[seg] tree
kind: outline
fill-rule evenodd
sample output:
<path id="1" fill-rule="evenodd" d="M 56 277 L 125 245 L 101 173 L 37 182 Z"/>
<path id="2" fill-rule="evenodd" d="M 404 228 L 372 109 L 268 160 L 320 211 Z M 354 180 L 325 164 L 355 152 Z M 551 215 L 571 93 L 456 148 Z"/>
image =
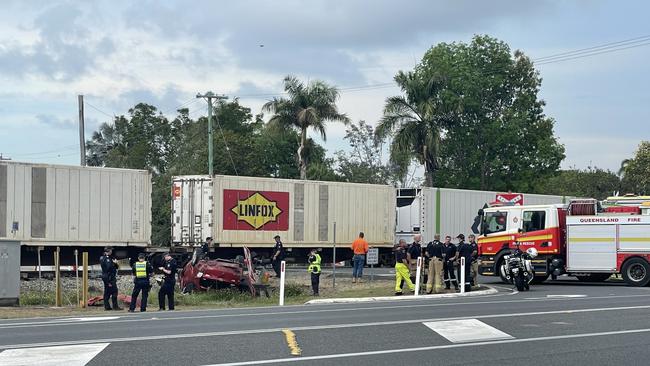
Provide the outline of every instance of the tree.
<path id="1" fill-rule="evenodd" d="M 622 182 L 622 186 L 625 193 L 634 193 L 640 195 L 650 195 L 650 141 L 642 141 L 639 146 L 633 158 L 629 159 L 625 168 Z"/>
<path id="2" fill-rule="evenodd" d="M 439 82 L 434 78 L 422 78 L 414 72 L 400 72 L 393 78 L 406 96 L 389 97 L 386 101 L 383 117 L 377 127 L 377 134 L 381 139 L 392 135 L 391 151 L 391 161 L 395 163 L 404 160 L 404 154 L 413 156 L 425 169 L 425 186 L 432 186 L 435 172 L 440 166 L 441 133 L 448 116 L 443 110 L 438 98 Z"/>
<path id="3" fill-rule="evenodd" d="M 425 94 L 431 116 L 426 119 L 438 123 L 428 131 L 441 131 L 442 140 L 439 144 L 440 168 L 435 180 L 436 185 L 449 187 L 478 189 L 533 191 L 538 183 L 556 171 L 564 157 L 564 148 L 553 135 L 554 120 L 543 113 L 544 102 L 538 96 L 541 80 L 530 59 L 518 50 L 512 54 L 508 45 L 489 36 L 475 36 L 470 43 L 441 43 L 431 48 L 416 67 L 413 77 L 424 91 L 424 86 L 432 85 Z M 419 135 L 415 131 L 410 136 Z"/>
<path id="4" fill-rule="evenodd" d="M 601 200 L 612 195 L 620 189 L 620 181 L 617 175 L 611 171 L 590 167 L 584 170 L 573 169 L 567 170 L 562 170 L 539 185 L 537 193 L 555 195 L 594 198 Z"/>
<path id="5" fill-rule="evenodd" d="M 306 85 L 293 76 L 287 76 L 284 80 L 284 89 L 289 98 L 275 98 L 264 105 L 263 110 L 274 114 L 268 122 L 287 128 L 294 128 L 298 130 L 300 135 L 300 143 L 297 152 L 301 179 L 307 179 L 307 158 L 305 151 L 307 144 L 307 133 L 309 129 L 316 130 L 325 141 L 326 133 L 325 122 L 330 121 L 337 121 L 347 124 L 349 121 L 346 115 L 339 113 L 336 104 L 339 94 L 337 89 L 321 81 L 314 81 Z"/>

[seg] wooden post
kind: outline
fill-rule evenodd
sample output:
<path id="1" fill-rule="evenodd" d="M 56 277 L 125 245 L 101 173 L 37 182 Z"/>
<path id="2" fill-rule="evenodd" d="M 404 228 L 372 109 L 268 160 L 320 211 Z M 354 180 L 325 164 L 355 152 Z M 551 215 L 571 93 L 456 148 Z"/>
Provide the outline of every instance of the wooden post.
<path id="1" fill-rule="evenodd" d="M 55 307 L 62 307 L 61 279 L 60 270 L 60 247 L 57 248 L 54 254 L 55 274 Z"/>
<path id="2" fill-rule="evenodd" d="M 88 274 L 89 270 L 88 265 L 88 252 L 83 252 L 82 255 L 82 264 L 83 268 L 82 281 L 82 303 L 81 307 L 85 308 L 87 307 L 88 299 Z"/>

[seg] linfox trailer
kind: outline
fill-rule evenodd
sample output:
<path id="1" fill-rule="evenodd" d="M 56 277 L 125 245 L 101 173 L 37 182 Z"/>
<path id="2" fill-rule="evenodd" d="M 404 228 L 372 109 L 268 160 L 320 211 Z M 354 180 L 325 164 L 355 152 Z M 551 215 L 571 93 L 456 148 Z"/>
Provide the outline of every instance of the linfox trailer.
<path id="1" fill-rule="evenodd" d="M 422 234 L 424 243 L 431 241 L 437 233 L 454 237 L 461 233 L 465 235 L 471 233 L 478 234 L 479 225 L 477 212 L 488 204 L 516 205 L 564 203 L 567 198 L 562 196 L 516 193 L 438 188 L 405 189 L 398 189 L 397 196 L 397 217 L 396 240 L 403 238 L 410 242 L 414 234 Z"/>
<path id="2" fill-rule="evenodd" d="M 363 231 L 370 245 L 391 251 L 394 239 L 395 217 L 395 190 L 392 186 L 348 183 L 216 175 L 212 176 L 179 176 L 173 178 L 172 193 L 172 241 L 175 245 L 198 246 L 208 237 L 213 237 L 219 251 L 226 252 L 225 248 L 236 248 L 247 246 L 259 252 L 269 252 L 274 243 L 274 236 L 279 234 L 285 247 L 293 251 L 293 257 L 305 256 L 310 248 L 322 248 L 325 257 L 329 257 L 335 242 L 338 248 L 346 248 L 337 252 L 337 260 L 343 260 L 350 256 L 349 245 Z"/>
<path id="3" fill-rule="evenodd" d="M 0 163 L 0 241 L 17 242 L 21 244 L 22 265 L 36 266 L 40 251 L 43 265 L 52 265 L 52 254 L 56 247 L 61 248 L 62 264 L 70 265 L 75 263 L 63 261 L 73 259 L 74 249 L 88 251 L 92 262 L 96 262 L 104 246 L 122 247 L 114 251 L 125 251 L 132 247 L 145 247 L 150 244 L 151 228 L 151 177 L 149 171 L 137 170 L 40 164 L 5 161 Z"/>

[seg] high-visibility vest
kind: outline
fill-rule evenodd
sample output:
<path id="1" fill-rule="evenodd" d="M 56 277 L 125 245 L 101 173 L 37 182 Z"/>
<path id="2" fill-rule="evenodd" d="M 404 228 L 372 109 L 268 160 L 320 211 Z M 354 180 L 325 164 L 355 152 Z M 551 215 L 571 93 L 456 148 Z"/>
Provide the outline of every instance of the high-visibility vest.
<path id="1" fill-rule="evenodd" d="M 312 263 L 311 261 L 310 264 L 308 268 L 308 272 L 313 273 L 320 273 L 321 271 L 321 258 L 319 254 L 315 254 L 315 259 Z"/>
<path id="2" fill-rule="evenodd" d="M 145 261 L 139 261 L 135 263 L 135 270 L 136 278 L 147 278 L 147 262 Z"/>

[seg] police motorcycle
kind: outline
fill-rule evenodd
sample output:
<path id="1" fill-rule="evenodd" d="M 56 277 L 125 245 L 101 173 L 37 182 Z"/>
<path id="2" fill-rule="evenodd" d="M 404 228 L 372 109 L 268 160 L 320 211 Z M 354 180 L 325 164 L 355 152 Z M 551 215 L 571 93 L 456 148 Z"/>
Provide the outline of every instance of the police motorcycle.
<path id="1" fill-rule="evenodd" d="M 525 251 L 522 251 L 518 246 L 511 254 L 505 255 L 503 263 L 500 269 L 502 277 L 507 279 L 512 284 L 516 287 L 518 291 L 526 291 L 530 289 L 530 284 L 535 277 L 535 275 L 531 260 L 539 254 L 535 248 L 529 248 Z"/>

